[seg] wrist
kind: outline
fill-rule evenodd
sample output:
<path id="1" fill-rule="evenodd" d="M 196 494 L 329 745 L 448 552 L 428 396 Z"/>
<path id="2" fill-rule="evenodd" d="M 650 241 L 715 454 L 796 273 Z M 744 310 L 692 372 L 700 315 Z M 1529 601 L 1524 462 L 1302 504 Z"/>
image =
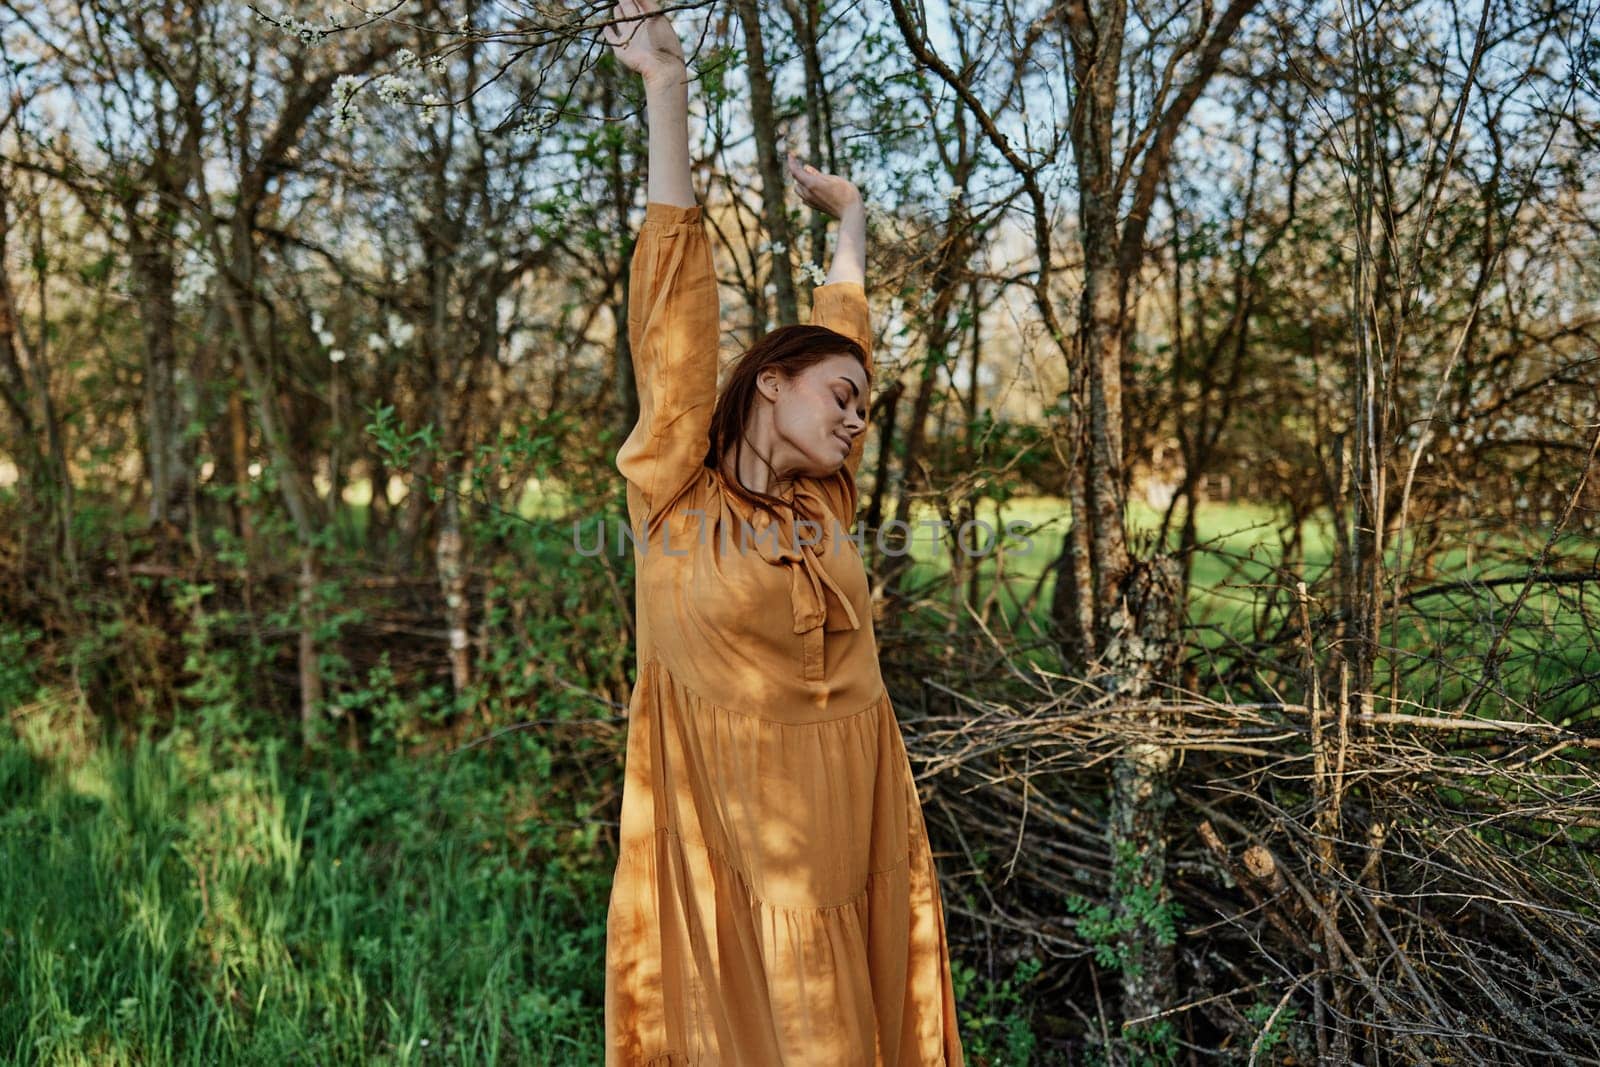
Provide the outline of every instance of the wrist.
<path id="1" fill-rule="evenodd" d="M 677 91 L 687 92 L 688 73 L 687 67 L 681 63 L 651 70 L 648 74 L 641 75 L 647 95 Z"/>

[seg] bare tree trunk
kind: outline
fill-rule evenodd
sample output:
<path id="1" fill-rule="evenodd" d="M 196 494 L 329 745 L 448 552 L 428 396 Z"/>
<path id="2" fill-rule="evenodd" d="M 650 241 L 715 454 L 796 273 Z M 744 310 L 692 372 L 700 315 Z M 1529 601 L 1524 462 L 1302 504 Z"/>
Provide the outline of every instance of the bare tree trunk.
<path id="1" fill-rule="evenodd" d="M 319 619 L 314 593 L 320 570 L 315 534 L 316 524 L 289 443 L 282 432 L 273 398 L 277 395 L 259 356 L 252 312 L 256 257 L 252 233 L 241 214 L 236 214 L 231 229 L 232 255 L 223 242 L 220 222 L 211 214 L 203 219 L 216 261 L 226 264 L 218 287 L 234 333 L 234 348 L 245 376 L 262 430 L 262 437 L 275 468 L 281 495 L 294 527 L 301 555 L 297 583 L 300 632 L 298 666 L 300 686 L 302 739 L 309 744 L 316 740 L 316 727 L 323 698 L 323 683 L 315 634 Z M 196 175 L 204 198 L 203 172 Z"/>
<path id="2" fill-rule="evenodd" d="M 837 174 L 838 166 L 834 147 L 831 99 L 825 79 L 818 44 L 818 28 L 824 5 L 820 0 L 783 0 L 804 67 L 806 91 L 805 96 L 809 161 L 828 172 Z M 820 263 L 826 250 L 827 219 L 820 213 L 812 212 L 809 226 L 809 262 Z"/>
<path id="3" fill-rule="evenodd" d="M 18 550 L 23 561 L 31 560 L 32 550 L 28 537 L 34 526 L 31 516 L 42 498 L 48 495 L 46 461 L 38 446 L 39 418 L 35 413 L 33 399 L 35 390 L 30 381 L 33 360 L 27 358 L 27 344 L 17 315 L 9 273 L 8 243 L 10 229 L 9 184 L 0 173 L 0 393 L 17 426 L 21 448 L 17 456 L 20 479 L 21 527 Z"/>
<path id="4" fill-rule="evenodd" d="M 451 262 L 458 248 L 462 228 L 446 217 L 448 193 L 442 171 L 435 175 L 435 204 L 439 213 L 421 236 L 429 252 L 428 290 L 430 314 L 426 348 L 433 369 L 432 398 L 433 423 L 440 443 L 438 454 L 434 456 L 441 494 L 434 558 L 436 577 L 444 601 L 453 687 L 459 697 L 472 683 L 468 635 L 469 609 L 467 600 L 460 495 L 466 441 L 458 416 L 454 386 L 459 372 L 452 356 L 459 346 L 451 340 L 455 329 L 450 317 Z M 448 158 L 448 151 L 437 145 L 440 167 Z"/>
<path id="5" fill-rule="evenodd" d="M 302 738 L 308 744 L 315 743 L 324 690 L 316 633 L 320 622 L 315 590 L 319 580 L 318 517 L 313 513 L 314 494 L 308 494 L 294 456 L 294 445 L 279 424 L 269 367 L 259 355 L 264 349 L 271 356 L 271 337 L 264 346 L 255 327 L 256 304 L 262 299 L 255 276 L 260 257 L 255 243 L 257 222 L 276 177 L 292 166 L 286 161 L 297 151 L 308 120 L 328 97 L 338 76 L 367 71 L 394 44 L 380 42 L 376 50 L 357 55 L 345 69 L 326 70 L 314 77 L 288 78 L 285 98 L 257 142 L 253 140 L 252 99 L 248 96 L 219 110 L 234 119 L 240 164 L 234 207 L 225 241 L 223 220 L 205 207 L 211 203 L 204 161 L 199 148 L 210 121 L 192 86 L 178 86 L 185 130 L 184 163 L 202 209 L 198 218 L 219 268 L 218 289 L 234 332 L 234 346 L 255 404 L 265 446 L 275 468 L 284 505 L 291 518 L 301 556 L 297 583 L 300 635 L 298 665 Z M 303 56 L 294 61 L 294 73 L 304 74 Z"/>
<path id="6" fill-rule="evenodd" d="M 931 283 L 933 301 L 925 316 L 925 337 L 927 346 L 912 407 L 906 439 L 901 488 L 896 504 L 894 521 L 903 529 L 908 528 L 915 494 L 932 489 L 921 458 L 927 441 L 927 421 L 939 390 L 940 368 L 955 362 L 949 349 L 960 342 L 962 333 L 952 315 L 973 247 L 971 223 L 959 205 L 953 207 L 940 238 Z M 911 555 L 907 552 L 885 568 L 886 581 L 896 586 L 898 594 L 906 592 L 898 586 L 909 570 Z M 964 158 L 956 176 L 959 188 L 969 172 Z"/>
<path id="7" fill-rule="evenodd" d="M 394 474 L 384 450 L 378 446 L 374 437 L 369 434 L 363 436 L 363 447 L 371 473 L 372 487 L 371 509 L 368 520 L 366 544 L 369 551 L 387 550 L 390 546 L 386 544 L 397 527 L 396 506 L 391 504 L 388 496 L 390 479 Z M 376 394 L 380 401 L 394 401 L 396 397 L 397 361 L 386 343 L 377 355 L 378 365 L 374 371 Z"/>
<path id="8" fill-rule="evenodd" d="M 773 91 L 766 63 L 758 10 L 755 0 L 737 0 L 736 6 L 746 40 L 746 62 L 751 91 L 751 108 L 757 153 L 757 163 L 762 182 L 761 190 L 764 220 L 770 241 L 786 249 L 793 246 L 786 205 L 787 196 L 783 161 L 778 147 Z M 798 323 L 797 299 L 788 253 L 775 251 L 771 257 L 777 304 L 777 325 L 788 325 Z"/>
<path id="9" fill-rule="evenodd" d="M 1174 90 L 1163 111 L 1148 116 L 1148 142 L 1119 158 L 1116 131 L 1128 9 L 1125 0 L 1072 0 L 1062 9 L 1069 45 L 1073 103 L 1070 125 L 1078 181 L 1079 237 L 1084 263 L 1084 286 L 1079 309 L 1075 362 L 1087 381 L 1082 482 L 1068 478 L 1074 516 L 1060 578 L 1070 577 L 1067 593 L 1092 607 L 1055 598 L 1067 654 L 1095 647 L 1098 687 L 1132 702 L 1146 697 L 1155 684 L 1173 680 L 1182 604 L 1181 569 L 1161 552 L 1137 563 L 1130 558 L 1125 525 L 1126 459 L 1121 379 L 1129 332 L 1129 292 L 1145 261 L 1145 230 L 1177 136 L 1243 18 L 1258 0 L 1233 0 L 1214 25 L 1204 17 L 1184 47 L 1197 49 L 1193 68 L 1180 84 L 1164 81 L 1158 100 Z M 1114 765 L 1110 805 L 1110 836 L 1118 917 L 1124 1019 L 1156 1018 L 1176 1001 L 1163 818 L 1171 803 L 1171 750 L 1140 743 Z M 1130 732 L 1144 732 L 1144 712 L 1126 712 Z M 1088 574 L 1076 554 L 1087 549 Z M 1131 183 L 1131 198 L 1125 215 L 1122 210 Z"/>
<path id="10" fill-rule="evenodd" d="M 615 336 L 612 358 L 612 395 L 614 407 L 613 424 L 619 442 L 624 440 L 638 420 L 639 398 L 633 369 L 627 318 L 631 284 L 631 271 L 624 268 L 616 271 L 617 285 L 608 286 Z M 630 181 L 627 174 L 642 172 L 642 167 L 624 167 L 624 145 L 618 142 L 609 159 L 610 166 L 608 174 L 612 201 L 623 237 L 617 252 L 623 265 L 630 263 L 636 238 L 634 228 L 626 225 L 637 186 L 637 179 Z M 609 68 L 603 68 L 601 91 L 601 114 L 614 114 L 615 96 L 615 76 Z"/>
<path id="11" fill-rule="evenodd" d="M 966 423 L 966 451 L 975 464 L 981 442 L 977 425 L 982 356 L 982 332 L 979 326 L 981 307 L 979 295 L 980 281 L 975 277 L 968 284 L 968 323 L 971 331 L 970 342 L 970 358 L 967 389 L 963 407 Z M 980 566 L 975 562 L 970 568 L 966 595 L 969 603 L 977 605 L 981 597 Z M 964 521 L 977 519 L 976 507 L 969 496 L 965 504 Z"/>
<path id="12" fill-rule="evenodd" d="M 236 531 L 250 553 L 255 547 L 255 522 L 246 501 L 249 479 L 248 468 L 250 460 L 249 427 L 242 391 L 230 389 L 227 401 L 227 453 L 231 466 L 236 492 L 233 497 L 233 503 Z"/>
<path id="13" fill-rule="evenodd" d="M 63 433 L 53 400 L 49 368 L 48 329 L 41 329 L 36 344 L 29 346 L 23 334 L 8 271 L 6 254 L 10 233 L 10 185 L 4 176 L 0 176 L 0 390 L 26 441 L 21 463 L 23 482 L 32 506 L 42 502 L 48 510 L 52 544 L 45 560 L 52 595 L 65 604 L 67 587 L 78 577 L 76 544 L 72 534 L 74 498 Z M 33 260 L 37 265 L 41 324 L 48 318 L 42 225 L 35 228 Z M 36 441 L 42 428 L 46 449 L 41 452 Z"/>
<path id="14" fill-rule="evenodd" d="M 1056 581 L 1052 591 L 1050 615 L 1055 624 L 1064 660 L 1068 664 L 1090 663 L 1100 647 L 1096 641 L 1090 524 L 1082 518 L 1087 512 L 1085 463 L 1077 458 L 1087 453 L 1081 442 L 1083 418 L 1075 411 L 1067 416 L 1067 436 L 1074 456 L 1065 469 L 1065 491 L 1071 518 L 1056 565 Z"/>
<path id="15" fill-rule="evenodd" d="M 883 540 L 891 558 L 883 565 L 883 579 L 886 587 L 894 589 L 896 597 L 903 596 L 908 592 L 902 584 L 912 559 L 909 549 L 916 532 L 909 526 L 914 495 L 927 491 L 929 483 L 925 473 L 922 454 L 926 442 L 927 422 L 936 389 L 937 372 L 930 354 L 924 357 L 908 423 L 901 465 L 902 471 L 892 522 L 894 532 Z"/>
<path id="16" fill-rule="evenodd" d="M 1174 751 L 1163 743 L 1131 743 L 1113 766 L 1110 811 L 1112 858 L 1111 896 L 1128 929 L 1118 937 L 1122 951 L 1122 1008 L 1125 1019 L 1146 1019 L 1166 1009 L 1175 993 L 1175 934 L 1165 863 L 1167 847 L 1166 815 L 1173 803 Z M 1181 569 L 1170 556 L 1158 555 L 1136 562 L 1117 590 L 1120 607 L 1109 619 L 1102 659 L 1112 669 L 1093 680 L 1104 690 L 1131 702 L 1151 695 L 1157 683 L 1171 679 L 1176 674 L 1182 607 Z M 1160 710 L 1126 712 L 1131 730 L 1154 733 Z"/>
<path id="17" fill-rule="evenodd" d="M 878 428 L 878 453 L 874 469 L 874 482 L 864 522 L 865 531 L 872 538 L 868 542 L 873 574 L 877 573 L 881 562 L 876 547 L 890 481 L 899 407 L 904 391 L 903 382 L 896 380 L 878 397 L 877 410 L 873 415 L 872 424 Z"/>
<path id="18" fill-rule="evenodd" d="M 49 329 L 41 328 L 32 363 L 37 396 L 47 440 L 50 476 L 46 483 L 49 487 L 54 548 L 49 564 L 52 577 L 52 590 L 62 602 L 66 601 L 66 589 L 60 579 L 64 575 L 68 583 L 76 583 L 79 569 L 73 532 L 74 494 L 62 426 L 54 403 L 50 373 Z M 50 322 L 48 303 L 48 259 L 44 244 L 44 232 L 42 218 L 34 228 L 33 261 L 35 265 L 40 324 Z"/>
<path id="19" fill-rule="evenodd" d="M 146 462 L 149 485 L 148 519 L 152 526 L 174 537 L 186 533 L 193 519 L 195 453 L 185 430 L 192 416 L 191 404 L 185 402 L 177 363 L 175 290 L 176 272 L 171 239 L 162 229 L 146 227 L 136 214 L 137 204 L 124 200 L 123 208 L 130 230 L 130 272 L 139 297 L 140 328 L 143 337 Z"/>
<path id="20" fill-rule="evenodd" d="M 236 336 L 236 349 L 255 405 L 264 441 L 274 464 L 283 499 L 294 526 L 301 554 L 297 586 L 300 630 L 299 663 L 302 735 L 309 744 L 315 740 L 315 727 L 323 695 L 322 674 L 314 635 L 319 621 L 313 592 L 320 572 L 319 553 L 314 537 L 315 525 L 298 469 L 280 427 L 271 397 L 276 395 L 256 354 L 253 331 L 242 293 L 230 285 L 227 300 Z M 238 290 L 248 291 L 249 267 L 243 267 L 244 275 L 235 275 Z M 233 269 L 238 272 L 243 265 L 236 261 Z"/>
<path id="21" fill-rule="evenodd" d="M 36 441 L 38 430 L 30 401 L 31 391 L 22 357 L 25 342 L 21 336 L 10 281 L 7 251 L 10 229 L 10 186 L 0 171 L 0 394 L 15 420 L 25 442 Z"/>

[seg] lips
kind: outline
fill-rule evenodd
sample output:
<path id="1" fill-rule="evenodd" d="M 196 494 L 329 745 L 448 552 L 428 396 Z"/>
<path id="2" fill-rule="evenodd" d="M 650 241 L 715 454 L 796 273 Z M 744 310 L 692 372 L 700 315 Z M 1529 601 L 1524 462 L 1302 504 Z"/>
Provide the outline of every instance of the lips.
<path id="1" fill-rule="evenodd" d="M 833 436 L 838 440 L 842 442 L 847 450 L 852 447 L 852 442 L 845 434 L 835 433 Z"/>

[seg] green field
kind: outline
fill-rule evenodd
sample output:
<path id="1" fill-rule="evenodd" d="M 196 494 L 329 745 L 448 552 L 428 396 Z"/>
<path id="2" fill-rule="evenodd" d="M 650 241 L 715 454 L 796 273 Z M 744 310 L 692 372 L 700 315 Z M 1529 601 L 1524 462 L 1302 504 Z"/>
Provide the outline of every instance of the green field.
<path id="1" fill-rule="evenodd" d="M 1398 626 L 1391 616 L 1392 584 L 1386 588 L 1378 676 L 1386 679 L 1392 663 L 1410 677 L 1399 696 L 1426 706 L 1448 706 L 1466 696 L 1477 680 L 1470 666 L 1504 628 L 1500 682 L 1509 700 L 1493 690 L 1483 696 L 1478 712 L 1491 718 L 1514 711 L 1507 706 L 1532 693 L 1547 693 L 1569 678 L 1600 668 L 1600 659 L 1583 618 L 1564 598 L 1574 594 L 1533 582 L 1514 620 L 1508 613 L 1524 587 L 1521 581 L 1490 587 L 1470 583 L 1527 575 L 1546 541 L 1548 530 L 1523 530 L 1519 536 L 1476 537 L 1472 543 L 1432 553 L 1425 572 L 1417 573 L 1415 537 L 1407 533 L 1404 561 L 1392 547 L 1384 560 L 1389 573 L 1402 564 L 1412 573 L 1399 583 L 1402 594 L 1466 582 L 1466 587 L 1443 591 L 1402 607 Z M 1201 506 L 1196 519 L 1198 549 L 1193 558 L 1188 612 L 1192 646 L 1216 652 L 1250 642 L 1256 633 L 1274 631 L 1293 601 L 1281 593 L 1269 609 L 1267 592 L 1275 587 L 1289 592 L 1297 578 L 1311 586 L 1328 578 L 1334 555 L 1328 517 L 1303 529 L 1299 560 L 1292 574 L 1282 571 L 1284 514 L 1265 507 L 1230 503 Z M 1045 634 L 1054 577 L 1038 578 L 1057 558 L 1071 513 L 1061 501 L 1036 498 L 1010 501 L 999 514 L 985 509 L 977 516 L 994 530 L 1022 521 L 1032 527 L 1031 545 L 1002 546 L 973 559 L 979 575 L 975 606 L 990 604 L 990 626 L 1028 638 Z M 925 525 L 915 531 L 907 585 L 923 590 L 944 616 L 961 609 L 948 580 L 955 548 L 935 541 L 936 529 Z M 1547 571 L 1592 571 L 1600 544 L 1566 534 L 1552 543 Z M 1153 539 L 1161 515 L 1138 502 L 1127 513 L 1131 542 Z M 1566 709 L 1558 700 L 1545 711 L 1559 721 Z M 914 517 L 912 525 L 938 517 L 930 509 Z M 1169 546 L 1176 545 L 1177 531 L 1169 531 Z M 1006 579 L 996 585 L 997 569 Z"/>

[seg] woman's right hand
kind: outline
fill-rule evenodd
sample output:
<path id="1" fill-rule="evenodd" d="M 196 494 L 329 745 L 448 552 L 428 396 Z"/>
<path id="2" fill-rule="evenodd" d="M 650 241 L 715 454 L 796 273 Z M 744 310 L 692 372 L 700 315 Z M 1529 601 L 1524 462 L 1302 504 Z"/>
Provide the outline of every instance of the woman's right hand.
<path id="1" fill-rule="evenodd" d="M 801 199 L 811 206 L 835 218 L 843 219 L 850 211 L 862 209 L 862 198 L 856 186 L 844 177 L 823 172 L 814 166 L 803 162 L 792 152 L 788 152 L 787 163 Z"/>
<path id="2" fill-rule="evenodd" d="M 683 80 L 687 69 L 682 45 L 669 18 L 661 12 L 654 0 L 619 0 L 611 14 L 614 21 L 602 27 L 605 38 L 622 64 L 637 73 L 648 83 L 667 83 Z"/>

